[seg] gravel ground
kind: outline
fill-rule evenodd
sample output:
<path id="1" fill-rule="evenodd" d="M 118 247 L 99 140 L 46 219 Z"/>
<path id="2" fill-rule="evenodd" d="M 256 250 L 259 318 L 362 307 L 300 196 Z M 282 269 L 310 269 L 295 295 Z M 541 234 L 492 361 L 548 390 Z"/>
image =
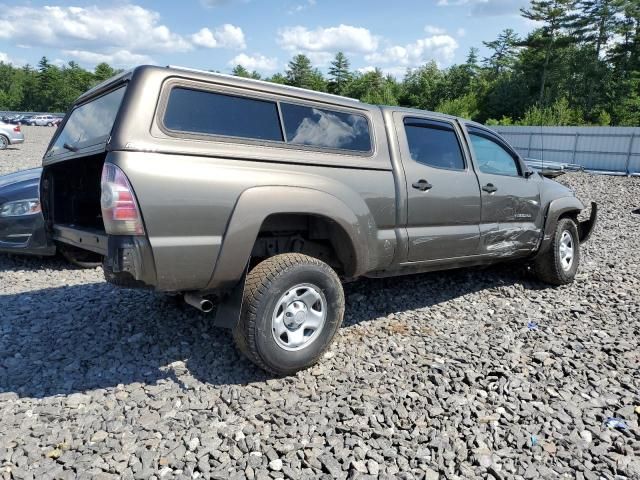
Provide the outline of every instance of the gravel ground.
<path id="1" fill-rule="evenodd" d="M 0 175 L 6 174 L 16 171 L 40 166 L 41 162 L 49 141 L 55 130 L 53 127 L 20 126 L 25 136 L 25 144 L 9 146 L 6 150 L 0 152 Z"/>
<path id="2" fill-rule="evenodd" d="M 640 206 L 640 179 L 569 174 L 560 180 L 576 189 L 582 200 L 597 199 L 601 205 L 600 222 L 592 240 L 584 246 L 582 266 L 574 285 L 550 289 L 532 279 L 525 270 L 508 266 L 358 282 L 347 286 L 347 315 L 334 345 L 320 365 L 288 378 L 270 378 L 236 353 L 229 333 L 209 326 L 207 317 L 149 292 L 117 290 L 104 282 L 100 270 L 77 270 L 60 261 L 0 257 L 0 471 L 5 478 L 217 478 L 368 478 L 615 479 L 640 478 L 640 305 L 639 216 L 630 212 Z M 1 172 L 37 165 L 50 129 L 25 129 L 30 143 L 0 155 Z"/>

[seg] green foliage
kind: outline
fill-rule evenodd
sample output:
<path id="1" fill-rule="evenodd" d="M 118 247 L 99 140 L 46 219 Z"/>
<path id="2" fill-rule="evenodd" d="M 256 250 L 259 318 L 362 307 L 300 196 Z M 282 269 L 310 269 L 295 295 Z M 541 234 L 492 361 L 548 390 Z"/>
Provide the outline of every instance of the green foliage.
<path id="1" fill-rule="evenodd" d="M 261 75 L 256 71 L 249 72 L 246 68 L 241 65 L 238 65 L 232 69 L 232 75 L 241 77 L 245 78 L 249 78 L 259 80 L 261 79 Z"/>
<path id="2" fill-rule="evenodd" d="M 349 61 L 343 52 L 338 52 L 332 62 L 328 72 L 329 74 L 329 92 L 341 95 L 345 92 L 346 87 L 352 79 L 353 75 L 350 71 L 350 63 Z"/>
<path id="3" fill-rule="evenodd" d="M 367 103 L 404 106 L 439 111 L 495 125 L 640 125 L 640 0 L 531 0 L 528 8 L 522 10 L 522 16 L 535 22 L 536 28 L 522 40 L 511 28 L 501 32 L 495 40 L 483 42 L 491 53 L 480 62 L 477 49 L 471 48 L 464 63 L 442 69 L 433 61 L 407 70 L 402 79 L 397 79 L 378 69 L 365 72 L 353 72 L 346 54 L 337 52 L 325 75 L 304 55 L 294 55 L 284 73 L 277 73 L 264 79 L 271 82 L 353 97 Z M 50 63 L 44 56 L 35 69 L 29 65 L 19 68 L 0 62 L 0 110 L 43 111 L 65 111 L 83 91 L 119 73 L 106 63 L 98 64 L 92 73 L 71 62 L 62 66 Z M 260 74 L 238 65 L 231 72 L 238 77 L 261 79 Z"/>
<path id="4" fill-rule="evenodd" d="M 393 77 L 385 76 L 380 69 L 362 74 L 356 74 L 346 87 L 345 95 L 359 99 L 364 102 L 368 103 L 388 105 L 398 105 L 397 97 L 399 88 L 397 83 Z"/>
<path id="5" fill-rule="evenodd" d="M 441 102 L 436 109 L 436 111 L 447 114 L 469 119 L 477 118 L 479 112 L 477 100 L 475 96 L 470 94 L 464 96 Z"/>
<path id="6" fill-rule="evenodd" d="M 514 125 L 514 124 L 513 120 L 509 117 L 504 116 L 499 120 L 498 120 L 491 118 L 487 120 L 486 120 L 485 124 L 489 126 L 510 126 Z"/>
<path id="7" fill-rule="evenodd" d="M 63 112 L 67 110 L 78 96 L 92 87 L 120 72 L 105 64 L 99 64 L 93 73 L 78 66 L 75 62 L 71 62 L 61 67 L 50 63 L 47 58 L 43 57 L 38 64 L 37 70 L 28 65 L 18 68 L 0 62 L 0 110 L 47 112 Z"/>
<path id="8" fill-rule="evenodd" d="M 517 58 L 518 46 L 521 41 L 518 35 L 511 29 L 506 29 L 501 32 L 496 40 L 482 43 L 493 52 L 490 57 L 484 59 L 484 64 L 498 75 L 506 70 L 511 70 L 514 66 Z"/>
<path id="9" fill-rule="evenodd" d="M 584 123 L 582 119 L 582 112 L 571 108 L 566 98 L 561 98 L 548 107 L 542 107 L 535 105 L 529 108 L 521 120 L 517 123 L 520 125 L 534 125 L 557 126 L 561 126 L 580 125 Z"/>

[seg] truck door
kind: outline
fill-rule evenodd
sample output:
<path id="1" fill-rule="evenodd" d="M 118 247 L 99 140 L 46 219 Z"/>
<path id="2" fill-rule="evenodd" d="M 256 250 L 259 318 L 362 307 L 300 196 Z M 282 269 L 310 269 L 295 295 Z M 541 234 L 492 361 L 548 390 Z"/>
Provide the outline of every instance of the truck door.
<path id="1" fill-rule="evenodd" d="M 540 233 L 540 195 L 538 182 L 526 175 L 526 167 L 512 148 L 493 132 L 474 126 L 467 126 L 473 156 L 481 188 L 482 208 L 481 231 L 481 253 L 502 256 L 511 256 L 527 253 L 536 248 Z"/>
<path id="2" fill-rule="evenodd" d="M 407 231 L 409 243 L 408 258 L 409 262 L 418 262 L 470 256 L 478 253 L 480 234 L 479 228 L 481 204 L 478 180 L 464 153 L 461 132 L 456 122 L 440 117 L 432 118 L 396 113 L 396 127 L 405 176 L 407 196 Z"/>

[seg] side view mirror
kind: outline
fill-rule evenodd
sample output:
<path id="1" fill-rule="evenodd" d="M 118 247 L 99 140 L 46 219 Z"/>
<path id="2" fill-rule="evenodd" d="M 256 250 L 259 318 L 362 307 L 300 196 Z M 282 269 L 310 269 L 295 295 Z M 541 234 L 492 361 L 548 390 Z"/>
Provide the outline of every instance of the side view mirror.
<path id="1" fill-rule="evenodd" d="M 532 170 L 528 170 L 524 172 L 524 177 L 527 179 L 534 175 L 536 173 Z"/>

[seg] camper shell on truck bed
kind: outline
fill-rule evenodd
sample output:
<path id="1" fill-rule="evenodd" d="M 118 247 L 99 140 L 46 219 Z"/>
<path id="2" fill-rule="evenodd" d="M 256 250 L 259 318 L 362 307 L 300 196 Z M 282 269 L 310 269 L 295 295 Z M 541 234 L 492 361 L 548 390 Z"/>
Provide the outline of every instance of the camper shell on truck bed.
<path id="1" fill-rule="evenodd" d="M 47 228 L 55 241 L 104 255 L 105 278 L 116 284 L 184 294 L 188 302 L 204 310 L 211 310 L 210 294 L 220 299 L 216 322 L 234 328 L 237 345 L 257 364 L 273 372 L 287 373 L 312 364 L 328 345 L 342 319 L 343 299 L 339 281 L 364 276 L 387 276 L 487 264 L 518 259 L 533 263 L 540 277 L 558 285 L 573 280 L 579 259 L 579 242 L 587 240 L 595 222 L 595 204 L 589 221 L 579 223 L 577 215 L 584 207 L 569 189 L 533 173 L 503 138 L 479 124 L 434 112 L 364 104 L 352 99 L 265 82 L 181 68 L 143 66 L 109 80 L 81 96 L 64 119 L 44 156 L 41 195 Z"/>

